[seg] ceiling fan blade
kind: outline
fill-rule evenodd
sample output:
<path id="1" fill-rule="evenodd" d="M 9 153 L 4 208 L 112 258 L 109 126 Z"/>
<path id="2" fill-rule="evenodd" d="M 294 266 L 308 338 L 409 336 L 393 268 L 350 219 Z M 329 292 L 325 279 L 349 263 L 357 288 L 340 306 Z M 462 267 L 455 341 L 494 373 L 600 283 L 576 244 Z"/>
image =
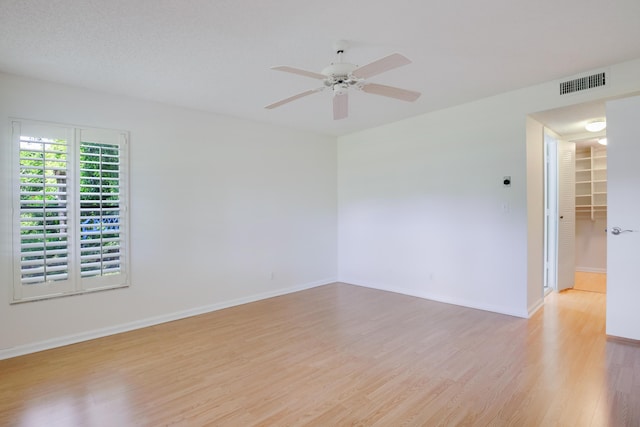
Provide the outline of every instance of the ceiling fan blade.
<path id="1" fill-rule="evenodd" d="M 288 66 L 275 66 L 270 69 L 301 75 L 312 78 L 323 80 L 327 78 L 325 75 L 318 73 L 300 69 Z"/>
<path id="2" fill-rule="evenodd" d="M 393 54 L 368 64 L 360 67 L 353 71 L 352 75 L 356 77 L 365 79 L 404 65 L 411 63 L 409 59 L 402 55 L 397 53 Z"/>
<path id="3" fill-rule="evenodd" d="M 320 89 L 315 89 L 309 90 L 279 101 L 264 107 L 266 109 L 273 109 L 285 104 L 306 96 L 307 96 L 320 91 L 325 88 L 318 88 Z"/>
<path id="4" fill-rule="evenodd" d="M 345 93 L 340 95 L 335 95 L 333 98 L 333 112 L 334 120 L 338 120 L 346 118 L 348 115 L 348 95 L 349 94 Z"/>
<path id="5" fill-rule="evenodd" d="M 390 86 L 383 85 L 379 84 L 371 83 L 363 86 L 361 90 L 367 93 L 374 94 L 406 101 L 412 102 L 418 99 L 421 95 L 421 93 Z"/>

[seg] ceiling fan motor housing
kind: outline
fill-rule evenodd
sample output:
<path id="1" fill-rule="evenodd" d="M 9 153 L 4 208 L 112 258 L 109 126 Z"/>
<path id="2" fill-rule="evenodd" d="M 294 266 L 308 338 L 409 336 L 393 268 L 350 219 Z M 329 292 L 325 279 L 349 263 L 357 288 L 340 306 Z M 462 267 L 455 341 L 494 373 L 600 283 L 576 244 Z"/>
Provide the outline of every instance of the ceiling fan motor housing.
<path id="1" fill-rule="evenodd" d="M 356 65 L 348 63 L 332 63 L 331 65 L 323 69 L 320 73 L 328 77 L 332 77 L 336 79 L 341 78 L 344 80 L 348 79 L 351 74 L 357 67 Z"/>
<path id="2" fill-rule="evenodd" d="M 336 96 L 343 95 L 347 93 L 349 86 L 355 85 L 359 80 L 352 76 L 351 74 L 357 67 L 356 65 L 348 63 L 332 63 L 331 65 L 322 70 L 321 74 L 328 76 L 324 83 L 326 87 L 331 87 L 333 91 L 333 95 Z"/>

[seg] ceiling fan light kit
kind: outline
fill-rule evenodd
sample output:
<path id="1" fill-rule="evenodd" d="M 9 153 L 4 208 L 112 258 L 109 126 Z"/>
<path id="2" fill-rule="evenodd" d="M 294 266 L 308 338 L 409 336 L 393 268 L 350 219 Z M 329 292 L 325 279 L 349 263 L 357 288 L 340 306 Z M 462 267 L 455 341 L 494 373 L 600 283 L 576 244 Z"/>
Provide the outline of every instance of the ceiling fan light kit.
<path id="1" fill-rule="evenodd" d="M 410 102 L 417 100 L 421 94 L 417 92 L 400 88 L 367 82 L 366 79 L 410 63 L 409 59 L 400 54 L 395 53 L 360 67 L 356 65 L 343 61 L 342 57 L 347 47 L 347 42 L 340 40 L 334 45 L 336 49 L 337 61 L 326 67 L 319 73 L 288 66 L 276 66 L 271 69 L 296 74 L 323 81 L 323 86 L 297 94 L 266 106 L 265 109 L 272 109 L 331 87 L 333 98 L 333 112 L 334 120 L 345 119 L 348 115 L 348 91 L 352 87 L 363 92 L 392 98 Z"/>

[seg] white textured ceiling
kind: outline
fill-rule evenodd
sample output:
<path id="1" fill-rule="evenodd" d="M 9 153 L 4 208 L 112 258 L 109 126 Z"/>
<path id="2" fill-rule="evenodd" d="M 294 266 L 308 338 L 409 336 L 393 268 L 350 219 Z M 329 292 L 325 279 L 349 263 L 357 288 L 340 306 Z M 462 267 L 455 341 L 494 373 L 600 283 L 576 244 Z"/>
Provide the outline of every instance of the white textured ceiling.
<path id="1" fill-rule="evenodd" d="M 585 130 L 585 126 L 591 121 L 603 119 L 606 121 L 605 101 L 595 101 L 591 102 L 554 109 L 532 114 L 532 117 L 545 125 L 561 136 L 570 139 L 578 139 L 587 138 L 591 133 Z"/>
<path id="2" fill-rule="evenodd" d="M 640 0 L 486 0 L 482 1 L 350 0 L 313 2 L 289 0 L 0 0 L 0 71 L 39 78 L 68 84 L 333 135 L 347 133 L 488 96 L 640 57 Z M 264 110 L 264 105 L 317 86 L 317 81 L 300 76 L 269 70 L 270 65 L 289 65 L 318 72 L 334 59 L 333 42 L 344 38 L 352 44 L 345 58 L 360 66 L 397 51 L 414 60 L 411 64 L 374 77 L 370 81 L 420 91 L 424 95 L 414 104 L 358 92 L 350 92 L 350 118 L 333 122 L 329 92 L 315 94 L 273 110 Z"/>

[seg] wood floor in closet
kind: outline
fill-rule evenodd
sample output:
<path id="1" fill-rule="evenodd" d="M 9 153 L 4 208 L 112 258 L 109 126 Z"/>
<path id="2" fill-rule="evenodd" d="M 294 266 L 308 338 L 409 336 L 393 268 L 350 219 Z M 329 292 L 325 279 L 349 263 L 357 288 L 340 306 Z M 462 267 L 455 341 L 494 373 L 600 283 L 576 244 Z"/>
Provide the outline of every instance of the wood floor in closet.
<path id="1" fill-rule="evenodd" d="M 593 292 L 606 293 L 606 273 L 588 272 L 575 272 L 575 282 L 574 289 L 577 290 L 588 291 Z"/>
<path id="2" fill-rule="evenodd" d="M 547 295 L 545 306 L 529 320 L 344 284 L 325 286 L 100 339 L 0 361 L 0 426 L 201 426 L 306 426 L 638 426 L 640 422 L 640 348 L 637 344 L 608 339 L 605 334 L 605 294 L 573 290 Z"/>

